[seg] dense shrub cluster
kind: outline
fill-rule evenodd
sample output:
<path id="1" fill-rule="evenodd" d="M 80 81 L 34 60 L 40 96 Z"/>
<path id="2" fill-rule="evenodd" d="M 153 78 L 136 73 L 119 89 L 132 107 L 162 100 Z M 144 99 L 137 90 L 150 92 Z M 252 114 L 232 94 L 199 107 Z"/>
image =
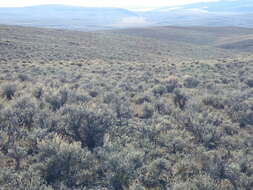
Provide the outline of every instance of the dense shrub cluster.
<path id="1" fill-rule="evenodd" d="M 172 66 L 168 62 L 139 64 L 115 61 L 108 63 L 97 60 L 91 64 L 47 63 L 33 65 L 27 64 L 10 69 L 9 73 L 2 73 L 4 81 L 0 83 L 0 189 L 9 190 L 18 189 L 35 190 L 51 190 L 55 189 L 64 190 L 76 189 L 99 190 L 169 190 L 251 190 L 253 186 L 253 93 L 251 83 L 249 79 L 253 72 L 253 65 L 247 62 L 239 64 L 225 63 L 212 64 L 208 63 L 177 65 L 172 74 L 170 70 Z M 247 70 L 243 80 L 241 75 L 246 66 Z"/>

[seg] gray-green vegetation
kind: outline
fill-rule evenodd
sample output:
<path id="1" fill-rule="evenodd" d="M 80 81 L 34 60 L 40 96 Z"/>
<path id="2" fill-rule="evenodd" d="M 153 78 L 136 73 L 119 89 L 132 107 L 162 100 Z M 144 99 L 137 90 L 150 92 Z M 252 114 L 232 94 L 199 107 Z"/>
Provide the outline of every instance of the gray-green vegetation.
<path id="1" fill-rule="evenodd" d="M 196 43 L 185 43 L 180 50 L 187 52 L 190 45 L 194 53 L 182 55 L 177 44 L 162 42 L 152 37 L 147 38 L 135 37 L 130 34 L 98 33 L 87 33 L 1 26 L 0 54 L 0 189 L 7 190 L 20 189 L 35 190 L 86 190 L 169 190 L 251 190 L 253 185 L 253 90 L 252 86 L 253 66 L 252 55 L 248 51 L 227 51 L 217 46 L 217 54 L 211 51 L 215 46 L 204 45 L 211 50 L 200 56 Z M 168 54 L 168 47 L 173 51 Z M 110 48 L 112 41 L 115 46 Z"/>

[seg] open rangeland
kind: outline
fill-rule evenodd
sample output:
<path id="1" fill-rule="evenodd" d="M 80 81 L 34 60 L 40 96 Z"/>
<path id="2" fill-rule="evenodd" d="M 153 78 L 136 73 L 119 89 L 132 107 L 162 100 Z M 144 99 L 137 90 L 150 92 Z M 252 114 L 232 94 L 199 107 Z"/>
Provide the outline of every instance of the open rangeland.
<path id="1" fill-rule="evenodd" d="M 0 190 L 22 189 L 29 190 L 73 190 L 119 190 L 124 189 L 139 190 L 252 190 L 253 184 L 253 30 L 244 28 L 170 27 L 145 28 L 97 32 L 81 32 L 0 25 Z"/>

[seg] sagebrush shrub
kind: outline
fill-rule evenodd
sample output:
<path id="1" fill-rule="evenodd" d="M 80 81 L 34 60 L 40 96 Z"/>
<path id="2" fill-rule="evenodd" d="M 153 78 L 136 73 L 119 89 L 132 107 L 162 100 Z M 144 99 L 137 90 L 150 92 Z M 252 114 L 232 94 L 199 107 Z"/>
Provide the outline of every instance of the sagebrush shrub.
<path id="1" fill-rule="evenodd" d="M 16 171 L 11 169 L 1 168 L 0 173 L 0 185 L 1 189 L 7 190 L 18 189 L 35 190 L 33 189 L 46 190 L 53 190 L 52 186 L 48 185 L 46 185 L 46 181 L 40 176 L 38 171 L 36 171 L 32 168 L 28 169 L 29 170 Z"/>
<path id="2" fill-rule="evenodd" d="M 93 98 L 98 96 L 98 92 L 94 90 L 91 90 L 89 93 L 90 96 L 93 97 Z"/>
<path id="3" fill-rule="evenodd" d="M 202 112 L 204 113 L 194 113 L 194 114 L 191 119 L 190 123 L 188 123 L 188 125 L 187 129 L 190 130 L 200 143 L 203 143 L 203 145 L 210 149 L 216 148 L 216 146 L 218 146 L 220 142 L 220 140 L 223 134 L 222 128 L 220 126 L 222 125 L 222 121 L 215 115 L 210 114 L 206 112 Z"/>
<path id="4" fill-rule="evenodd" d="M 247 79 L 246 82 L 247 85 L 252 88 L 253 86 L 253 79 Z"/>
<path id="5" fill-rule="evenodd" d="M 173 100 L 176 107 L 178 107 L 182 110 L 185 108 L 188 98 L 182 90 L 178 89 L 177 88 L 174 92 Z"/>
<path id="6" fill-rule="evenodd" d="M 38 99 L 41 99 L 43 95 L 44 91 L 42 87 L 38 87 L 34 89 L 33 92 L 33 96 Z"/>
<path id="7" fill-rule="evenodd" d="M 29 79 L 28 75 L 24 74 L 19 74 L 18 77 L 18 79 L 22 82 L 29 80 Z"/>
<path id="8" fill-rule="evenodd" d="M 143 106 L 142 111 L 142 115 L 141 113 L 140 118 L 147 119 L 152 117 L 154 113 L 154 108 L 152 104 L 148 103 L 144 103 Z"/>
<path id="9" fill-rule="evenodd" d="M 113 144 L 111 147 L 111 151 L 108 150 L 110 149 L 101 149 L 99 153 L 98 154 L 104 161 L 105 159 L 105 164 L 110 171 L 110 175 L 107 177 L 110 177 L 110 184 L 114 190 L 123 189 L 128 189 L 132 179 L 136 178 L 138 174 L 136 171 L 141 167 L 142 167 L 144 156 L 144 152 L 133 147 L 132 146 L 124 147 L 118 144 Z"/>
<path id="10" fill-rule="evenodd" d="M 50 106 L 53 111 L 55 111 L 59 109 L 67 102 L 69 93 L 67 89 L 63 89 L 58 92 L 53 94 L 48 94 L 45 98 L 46 102 L 49 103 Z"/>
<path id="11" fill-rule="evenodd" d="M 208 96 L 204 98 L 203 101 L 204 104 L 207 105 L 211 106 L 217 109 L 224 109 L 224 102 L 222 98 L 223 97 L 215 96 Z"/>
<path id="12" fill-rule="evenodd" d="M 153 87 L 152 92 L 153 92 L 155 96 L 160 96 L 164 94 L 165 92 L 166 94 L 166 90 L 167 91 L 165 86 L 161 85 L 157 85 Z"/>
<path id="13" fill-rule="evenodd" d="M 162 84 L 164 84 L 168 93 L 170 93 L 174 91 L 174 89 L 178 88 L 180 86 L 178 78 L 176 77 L 175 77 L 172 76 L 162 81 Z"/>
<path id="14" fill-rule="evenodd" d="M 24 127 L 29 129 L 33 127 L 34 119 L 34 117 L 37 112 L 37 107 L 36 105 L 30 98 L 26 97 L 21 97 L 8 109 L 3 112 L 5 123 L 6 121 L 5 125 L 10 126 L 14 127 L 12 128 L 19 127 Z"/>
<path id="15" fill-rule="evenodd" d="M 112 106 L 113 108 L 113 112 L 114 112 L 116 117 L 118 121 L 118 123 L 121 127 L 123 124 L 126 125 L 128 124 L 128 121 L 131 117 L 132 119 L 132 110 L 129 104 L 130 103 L 122 100 L 116 99 L 115 100 Z"/>
<path id="16" fill-rule="evenodd" d="M 183 83 L 186 88 L 196 88 L 198 86 L 199 82 L 196 78 L 190 76 L 186 76 L 184 79 Z"/>
<path id="17" fill-rule="evenodd" d="M 17 86 L 14 84 L 7 84 L 3 86 L 1 92 L 2 97 L 4 97 L 8 100 L 11 100 L 14 96 L 17 90 Z"/>
<path id="18" fill-rule="evenodd" d="M 171 114 L 172 110 L 171 106 L 172 108 L 172 105 L 167 101 L 169 100 L 165 98 L 161 98 L 161 99 L 157 101 L 154 103 L 154 107 L 157 112 L 162 115 L 167 115 Z"/>
<path id="19" fill-rule="evenodd" d="M 239 123 L 241 127 L 244 127 L 248 125 L 252 125 L 253 123 L 253 111 L 250 103 L 246 102 L 243 102 L 239 103 L 233 103 L 228 109 L 228 113 L 232 120 L 232 121 L 237 122 Z"/>
<path id="20" fill-rule="evenodd" d="M 39 156 L 38 155 L 41 164 L 36 167 L 41 171 L 43 179 L 47 182 L 47 184 L 52 185 L 62 183 L 69 187 L 80 187 L 85 186 L 90 183 L 95 183 L 97 175 L 96 172 L 96 167 L 95 159 L 91 153 L 85 148 L 82 148 L 80 143 L 76 142 L 70 143 L 66 142 L 62 137 L 58 136 L 54 136 L 53 138 L 46 139 L 39 142 L 38 147 L 40 151 Z"/>
<path id="21" fill-rule="evenodd" d="M 145 93 L 141 94 L 135 97 L 135 103 L 138 104 L 142 104 L 146 102 L 151 102 L 152 100 L 152 98 L 150 94 L 148 93 Z"/>
<path id="22" fill-rule="evenodd" d="M 66 106 L 61 110 L 62 120 L 61 125 L 63 129 L 66 134 L 72 137 L 77 141 L 80 141 L 84 147 L 88 147 L 91 151 L 92 150 L 97 147 L 103 145 L 103 139 L 105 134 L 108 129 L 113 123 L 113 117 L 105 110 L 93 110 L 86 108 L 82 106 Z"/>
<path id="23" fill-rule="evenodd" d="M 150 163 L 150 164 L 144 167 L 142 171 L 142 177 L 141 179 L 143 184 L 148 188 L 152 188 L 165 189 L 170 185 L 170 181 L 169 178 L 172 174 L 170 161 L 167 160 L 162 158 L 158 158 Z"/>

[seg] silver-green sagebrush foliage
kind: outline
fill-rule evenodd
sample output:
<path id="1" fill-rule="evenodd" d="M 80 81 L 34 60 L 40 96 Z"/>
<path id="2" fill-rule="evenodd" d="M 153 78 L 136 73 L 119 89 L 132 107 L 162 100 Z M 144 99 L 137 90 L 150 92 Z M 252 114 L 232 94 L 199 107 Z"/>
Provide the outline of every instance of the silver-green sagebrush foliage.
<path id="1" fill-rule="evenodd" d="M 252 84 L 253 68 L 253 60 L 227 59 L 222 60 L 190 61 L 186 62 L 167 59 L 162 61 L 155 56 L 156 61 L 138 62 L 116 59 L 117 55 L 110 59 L 96 59 L 97 55 L 89 54 L 89 60 L 82 57 L 81 50 L 70 49 L 70 54 L 58 55 L 53 48 L 62 48 L 53 43 L 41 47 L 44 51 L 35 59 L 29 54 L 8 60 L 0 66 L 0 189 L 7 190 L 19 189 L 24 190 L 149 190 L 251 190 L 253 186 L 253 92 Z M 118 50 L 125 52 L 131 52 L 129 48 Z M 24 48 L 24 52 L 32 52 Z M 52 51 L 47 51 L 49 45 Z"/>

